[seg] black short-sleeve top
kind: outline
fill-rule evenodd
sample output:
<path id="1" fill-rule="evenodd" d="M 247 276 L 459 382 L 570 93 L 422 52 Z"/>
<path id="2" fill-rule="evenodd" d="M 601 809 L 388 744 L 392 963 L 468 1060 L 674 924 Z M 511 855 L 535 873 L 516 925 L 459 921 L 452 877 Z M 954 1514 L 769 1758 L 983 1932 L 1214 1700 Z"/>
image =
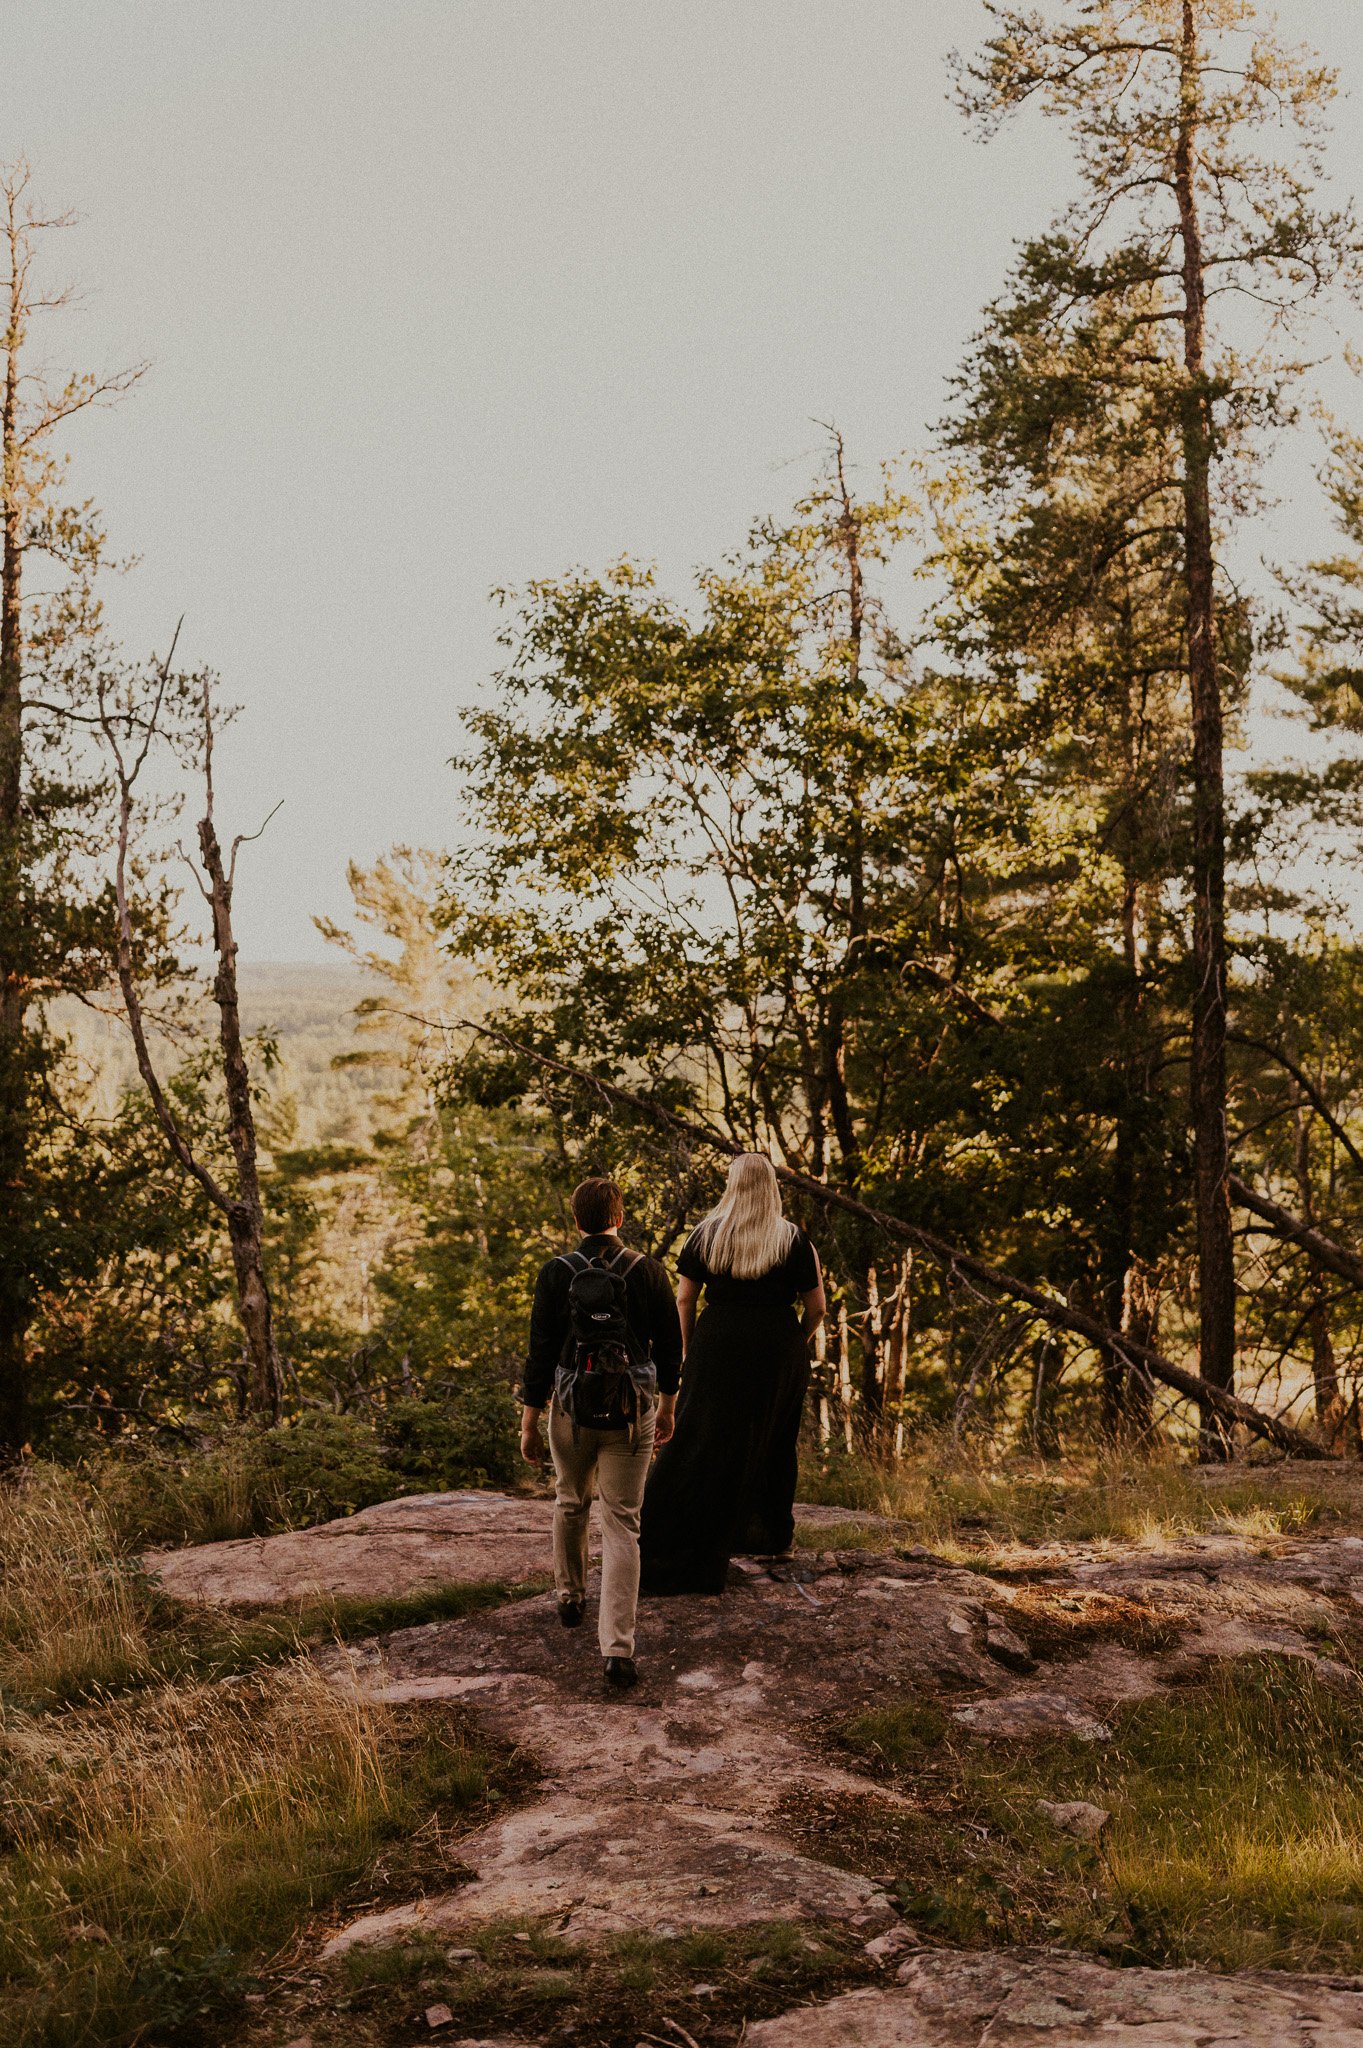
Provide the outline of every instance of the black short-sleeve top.
<path id="1" fill-rule="evenodd" d="M 710 1299 L 718 1303 L 786 1308 L 818 1284 L 819 1270 L 814 1245 L 804 1233 L 796 1228 L 789 1249 L 782 1261 L 765 1273 L 751 1278 L 739 1278 L 730 1273 L 711 1271 L 697 1242 L 697 1233 L 691 1233 L 678 1258 L 678 1273 L 702 1286 Z"/>

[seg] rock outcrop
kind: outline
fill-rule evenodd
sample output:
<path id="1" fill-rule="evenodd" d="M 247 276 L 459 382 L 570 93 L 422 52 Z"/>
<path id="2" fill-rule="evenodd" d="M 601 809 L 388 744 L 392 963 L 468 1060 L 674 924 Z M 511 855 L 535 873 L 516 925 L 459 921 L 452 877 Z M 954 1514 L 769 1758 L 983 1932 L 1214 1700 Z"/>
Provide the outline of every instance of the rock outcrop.
<path id="1" fill-rule="evenodd" d="M 901 1967 L 895 1987 L 864 1989 L 748 2027 L 746 2048 L 1363 2048 L 1363 1986 L 1322 1978 L 1269 1975 L 1228 1977 L 1197 1970 L 1115 1969 L 1063 1952 L 931 1952 L 919 1952 Z"/>
<path id="2" fill-rule="evenodd" d="M 332 1682 L 389 1702 L 458 1701 L 489 1736 L 534 1756 L 542 1774 L 533 1797 L 459 1843 L 466 1883 L 356 1920 L 330 1940 L 328 1955 L 422 1930 L 451 1939 L 481 1923 L 527 1915 L 570 1942 L 639 1930 L 654 1935 L 795 1919 L 851 1930 L 884 1976 L 879 1984 L 748 2027 L 749 2048 L 1309 2048 L 1363 2048 L 1363 1982 L 1110 1967 L 1061 1951 L 954 1951 L 918 1945 L 883 1881 L 837 1854 L 837 1816 L 882 1814 L 889 1825 L 916 1810 L 909 1788 L 845 1765 L 831 1734 L 858 1711 L 920 1694 L 981 1744 L 1067 1736 L 1105 1742 L 1120 1703 L 1162 1690 L 1212 1661 L 1270 1651 L 1308 1661 L 1324 1686 L 1354 1688 L 1353 1668 L 1328 1651 L 1363 1606 L 1363 1539 L 1269 1540 L 1220 1532 L 1147 1546 L 1037 1546 L 1018 1564 L 971 1570 L 906 1543 L 900 1526 L 875 1525 L 882 1550 L 806 1551 L 777 1566 L 739 1559 L 724 1597 L 644 1602 L 640 1619 L 641 1685 L 623 1698 L 605 1694 L 592 1626 L 564 1632 L 547 1595 L 322 1654 Z M 149 1558 L 171 1593 L 231 1606 L 316 1594 L 390 1594 L 461 1580 L 523 1583 L 546 1570 L 551 1509 L 547 1500 L 473 1492 L 395 1501 L 317 1530 Z M 1097 1843 L 1109 1818 L 1103 1809 L 1063 1798 L 1044 1804 L 1048 1823 L 1082 1841 Z M 859 1518 L 837 1510 L 801 1510 L 806 1542 Z M 835 1823 L 811 1834 L 801 1823 L 815 1808 Z"/>

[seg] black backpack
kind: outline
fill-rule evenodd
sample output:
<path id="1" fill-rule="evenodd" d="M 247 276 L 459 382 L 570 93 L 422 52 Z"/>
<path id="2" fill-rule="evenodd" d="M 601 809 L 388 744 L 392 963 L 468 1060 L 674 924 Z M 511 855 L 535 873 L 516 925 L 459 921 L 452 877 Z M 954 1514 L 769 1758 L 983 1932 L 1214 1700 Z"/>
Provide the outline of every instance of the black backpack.
<path id="1" fill-rule="evenodd" d="M 609 1431 L 628 1430 L 633 1439 L 640 1419 L 656 1396 L 656 1371 L 650 1356 L 640 1349 L 628 1325 L 625 1277 L 642 1256 L 623 1247 L 609 1261 L 589 1260 L 581 1251 L 559 1255 L 572 1274 L 567 1299 L 569 1330 L 555 1377 L 558 1404 L 575 1426 Z"/>

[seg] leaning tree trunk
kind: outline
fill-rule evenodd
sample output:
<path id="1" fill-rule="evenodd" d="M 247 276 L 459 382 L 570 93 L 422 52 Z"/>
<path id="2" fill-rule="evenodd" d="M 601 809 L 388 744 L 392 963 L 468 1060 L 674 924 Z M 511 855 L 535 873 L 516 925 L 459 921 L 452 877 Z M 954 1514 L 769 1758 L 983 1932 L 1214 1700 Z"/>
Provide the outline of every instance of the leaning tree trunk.
<path id="1" fill-rule="evenodd" d="M 1199 51 L 1194 0 L 1183 0 L 1181 115 L 1174 167 L 1182 246 L 1184 359 L 1185 381 L 1181 422 L 1183 473 L 1187 649 L 1193 737 L 1192 872 L 1194 903 L 1190 1111 L 1194 1142 L 1200 1326 L 1200 1376 L 1214 1386 L 1234 1390 L 1236 1346 L 1236 1298 L 1226 1110 L 1225 816 L 1222 703 L 1215 637 L 1210 481 L 1212 454 L 1212 419 L 1205 360 L 1205 279 L 1194 171 L 1199 105 Z M 1200 1411 L 1202 1456 L 1227 1457 L 1231 1446 L 1222 1418 L 1204 1401 Z"/>

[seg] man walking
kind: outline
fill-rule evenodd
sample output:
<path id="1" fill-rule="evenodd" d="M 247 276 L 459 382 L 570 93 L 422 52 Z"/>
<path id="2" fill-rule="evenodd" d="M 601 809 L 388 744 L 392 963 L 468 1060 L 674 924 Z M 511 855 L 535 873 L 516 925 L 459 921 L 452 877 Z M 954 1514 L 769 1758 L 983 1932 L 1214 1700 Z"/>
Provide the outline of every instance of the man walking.
<path id="1" fill-rule="evenodd" d="M 623 1196 L 613 1180 L 595 1177 L 579 1184 L 572 1197 L 572 1212 L 583 1238 L 576 1252 L 550 1259 L 538 1275 L 531 1318 L 530 1342 L 522 1389 L 522 1454 L 532 1465 L 544 1462 L 538 1419 L 551 1398 L 548 1435 L 557 1482 L 552 1544 L 560 1620 L 566 1628 L 580 1625 L 585 1614 L 590 1504 L 598 1496 L 602 1513 L 602 1564 L 598 1632 L 607 1683 L 622 1692 L 636 1684 L 635 1625 L 640 1572 L 639 1539 L 640 1510 L 653 1451 L 672 1437 L 682 1349 L 681 1328 L 672 1287 L 661 1263 L 625 1248 L 619 1234 L 624 1218 Z M 597 1357 L 585 1322 L 594 1321 L 605 1335 Z M 611 1353 L 612 1317 L 619 1325 L 619 1343 Z"/>

